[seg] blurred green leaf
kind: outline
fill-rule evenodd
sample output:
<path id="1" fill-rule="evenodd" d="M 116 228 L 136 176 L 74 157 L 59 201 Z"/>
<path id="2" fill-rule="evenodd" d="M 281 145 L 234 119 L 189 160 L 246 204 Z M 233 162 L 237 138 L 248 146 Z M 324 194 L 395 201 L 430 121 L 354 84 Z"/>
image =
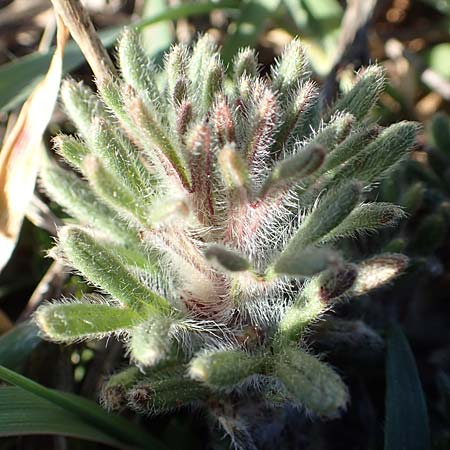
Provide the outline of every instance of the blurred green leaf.
<path id="1" fill-rule="evenodd" d="M 36 52 L 13 61 L 0 67 L 0 111 L 4 112 L 12 109 L 17 106 L 26 99 L 37 84 L 43 78 L 47 71 L 54 51 L 54 46 L 44 53 L 40 53 Z M 84 61 L 84 57 L 75 42 L 72 41 L 67 44 L 64 55 L 63 64 L 63 73 L 67 73 L 74 69 Z M 111 47 L 117 38 L 119 29 L 112 29 L 100 33 L 101 40 L 106 47 Z"/>
<path id="2" fill-rule="evenodd" d="M 337 0 L 324 0 L 319 2 L 315 0 L 283 0 L 284 3 L 296 27 L 296 31 L 301 37 L 302 42 L 306 45 L 306 50 L 311 63 L 312 67 L 317 74 L 324 76 L 330 71 L 333 63 L 334 54 L 337 48 L 343 11 Z"/>
<path id="3" fill-rule="evenodd" d="M 225 42 L 223 47 L 222 54 L 223 58 L 226 63 L 230 62 L 232 58 L 236 53 L 239 48 L 247 46 L 255 46 L 259 36 L 264 30 L 268 19 L 274 14 L 280 4 L 280 0 L 248 0 L 242 3 L 239 16 L 236 21 L 232 26 L 236 28 L 230 30 L 229 36 Z"/>
<path id="4" fill-rule="evenodd" d="M 98 442 L 117 448 L 125 449 L 129 447 L 101 431 L 79 419 L 76 415 L 70 413 L 48 401 L 44 400 L 17 387 L 6 387 L 0 387 L 0 437 L 25 435 L 44 434 L 53 434 L 60 435 Z"/>
<path id="5" fill-rule="evenodd" d="M 306 34 L 312 37 L 320 39 L 340 26 L 343 11 L 339 3 L 335 0 L 323 0 L 319 2 L 312 0 L 283 0 L 283 1 L 295 24 L 302 35 Z"/>
<path id="6" fill-rule="evenodd" d="M 426 57 L 427 62 L 430 67 L 434 70 L 441 75 L 445 77 L 450 78 L 450 43 L 443 43 L 434 46 L 429 52 Z"/>
<path id="7" fill-rule="evenodd" d="M 297 28 L 305 32 L 309 24 L 308 11 L 303 7 L 302 1 L 298 0 L 283 0 L 283 1 Z"/>
<path id="8" fill-rule="evenodd" d="M 15 60 L 0 67 L 0 111 L 5 112 L 14 108 L 26 99 L 36 85 L 43 77 L 47 71 L 54 50 L 53 46 L 45 53 L 34 53 Z M 134 24 L 137 28 L 142 29 L 148 26 L 162 21 L 173 20 L 194 15 L 206 14 L 216 9 L 235 8 L 239 6 L 239 0 L 223 0 L 218 2 L 211 1 L 202 3 L 186 4 L 169 8 L 164 11 L 142 19 Z M 74 69 L 84 61 L 84 57 L 76 44 L 72 40 L 65 48 L 63 73 L 67 73 Z M 115 27 L 98 33 L 105 47 L 111 47 L 115 42 L 121 31 L 121 27 Z"/>
<path id="9" fill-rule="evenodd" d="M 385 450 L 428 450 L 430 446 L 430 434 L 426 404 L 413 354 L 405 336 L 398 325 L 394 325 L 390 331 L 388 339 L 386 377 L 387 390 L 386 397 Z"/>
<path id="10" fill-rule="evenodd" d="M 168 50 L 174 39 L 174 32 L 172 24 L 168 21 L 161 21 L 142 30 L 142 37 L 143 45 L 148 54 L 151 58 L 160 59 L 164 52 Z M 144 0 L 142 15 L 142 20 L 157 14 L 162 14 L 168 9 L 167 0 Z"/>
<path id="11" fill-rule="evenodd" d="M 335 26 L 339 26 L 342 13 L 342 8 L 337 0 L 321 0 L 319 3 L 315 0 L 301 0 L 304 7 L 309 13 L 312 18 L 317 21 L 321 21 L 324 23 L 329 21 Z"/>
<path id="12" fill-rule="evenodd" d="M 9 368 L 16 369 L 25 361 L 28 356 L 37 346 L 41 341 L 38 332 L 37 326 L 31 322 L 25 322 L 16 326 L 0 337 L 0 364 Z"/>
<path id="13" fill-rule="evenodd" d="M 3 366 L 0 366 L 0 379 L 8 383 L 15 385 L 28 392 L 63 409 L 68 413 L 75 415 L 81 420 L 88 423 L 97 429 L 125 443 L 133 444 L 142 448 L 151 450 L 166 449 L 166 447 L 156 439 L 133 424 L 119 416 L 113 415 L 108 413 L 95 403 L 87 399 L 68 393 L 62 392 L 47 388 Z"/>

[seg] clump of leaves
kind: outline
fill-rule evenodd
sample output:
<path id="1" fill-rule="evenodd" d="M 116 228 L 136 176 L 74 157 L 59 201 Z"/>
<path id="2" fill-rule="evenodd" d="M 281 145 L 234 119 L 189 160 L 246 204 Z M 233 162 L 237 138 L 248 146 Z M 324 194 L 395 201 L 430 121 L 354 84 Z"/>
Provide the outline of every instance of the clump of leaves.
<path id="1" fill-rule="evenodd" d="M 79 137 L 57 136 L 56 150 L 76 171 L 67 171 L 48 158 L 41 173 L 41 184 L 49 195 L 67 210 L 74 219 L 60 230 L 54 256 L 63 258 L 101 292 L 76 300 L 47 304 L 37 310 L 36 321 L 50 341 L 70 342 L 115 334 L 127 343 L 132 366 L 110 378 L 101 395 L 106 408 L 128 406 L 141 412 L 158 414 L 193 405 L 209 409 L 239 446 L 253 448 L 246 424 L 232 409 L 236 398 L 273 405 L 294 404 L 319 417 L 336 417 L 349 400 L 346 386 L 336 371 L 307 349 L 303 339 L 308 327 L 336 304 L 374 289 L 400 274 L 408 260 L 400 254 L 377 255 L 361 262 L 347 261 L 339 250 L 339 239 L 395 225 L 405 213 L 395 204 L 364 202 L 364 191 L 385 176 L 406 156 L 415 142 L 416 124 L 403 121 L 383 130 L 366 117 L 385 86 L 384 73 L 378 65 L 360 72 L 353 88 L 326 111 L 319 107 L 319 88 L 310 80 L 304 52 L 298 39 L 289 44 L 267 78 L 260 76 L 255 51 L 243 48 L 235 57 L 231 77 L 227 77 L 217 49 L 207 36 L 200 38 L 192 49 L 176 44 L 168 54 L 162 72 L 147 59 L 133 30 L 125 30 L 117 47 L 122 78 L 100 84 L 98 98 L 84 85 L 67 79 L 61 91 L 66 110 L 80 132 Z"/>
<path id="2" fill-rule="evenodd" d="M 427 140 L 417 154 L 418 158 L 412 158 L 396 170 L 395 176 L 391 179 L 384 180 L 381 187 L 382 198 L 391 201 L 397 202 L 402 205 L 409 216 L 409 220 L 402 225 L 401 238 L 396 238 L 388 244 L 387 248 L 399 249 L 407 254 L 415 257 L 417 262 L 426 258 L 436 257 L 440 248 L 445 244 L 450 216 L 450 121 L 448 116 L 442 113 L 437 113 L 431 120 L 428 127 Z"/>

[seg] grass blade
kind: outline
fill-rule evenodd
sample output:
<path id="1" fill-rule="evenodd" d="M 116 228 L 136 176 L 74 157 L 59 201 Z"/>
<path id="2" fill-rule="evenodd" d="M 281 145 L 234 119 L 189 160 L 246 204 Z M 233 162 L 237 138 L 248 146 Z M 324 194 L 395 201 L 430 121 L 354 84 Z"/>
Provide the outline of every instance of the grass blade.
<path id="1" fill-rule="evenodd" d="M 16 386 L 58 406 L 69 413 L 76 415 L 79 419 L 86 422 L 109 435 L 122 441 L 123 442 L 138 446 L 144 449 L 155 450 L 168 450 L 165 446 L 150 435 L 123 418 L 108 413 L 99 406 L 93 402 L 84 398 L 72 394 L 61 392 L 47 388 L 34 381 L 4 367 L 0 365 L 0 379 Z"/>
<path id="2" fill-rule="evenodd" d="M 15 387 L 0 387 L 0 437 L 28 435 L 54 434 L 102 443 L 116 448 L 125 449 L 129 447 L 79 419 L 78 417 L 53 404 L 19 388 Z"/>
<path id="3" fill-rule="evenodd" d="M 161 61 L 163 54 L 167 51 L 174 40 L 174 30 L 171 23 L 167 21 L 163 21 L 145 28 L 142 32 L 142 39 L 143 45 L 149 57 Z M 142 15 L 143 20 L 156 14 L 163 14 L 168 10 L 167 0 L 144 0 Z"/>
<path id="4" fill-rule="evenodd" d="M 15 60 L 0 67 L 0 112 L 9 111 L 16 107 L 28 97 L 36 85 L 44 76 L 48 69 L 54 50 L 54 46 L 44 53 L 34 53 Z M 202 3 L 186 4 L 169 8 L 162 12 L 146 17 L 133 25 L 139 29 L 164 21 L 173 20 L 191 16 L 206 14 L 217 9 L 234 9 L 239 7 L 239 0 L 223 0 L 217 2 L 211 1 Z M 71 41 L 67 44 L 63 62 L 63 74 L 70 72 L 84 62 L 85 58 L 75 42 Z M 111 47 L 116 41 L 121 31 L 122 27 L 114 27 L 99 32 L 100 39 L 105 47 Z"/>
<path id="5" fill-rule="evenodd" d="M 237 52 L 239 48 L 247 46 L 254 46 L 263 30 L 266 25 L 267 20 L 274 14 L 280 4 L 280 0 L 248 0 L 242 5 L 235 30 L 226 41 L 223 47 L 222 54 L 223 58 L 226 63 L 230 62 L 232 58 Z"/>
<path id="6" fill-rule="evenodd" d="M 0 337 L 0 364 L 9 368 L 14 369 L 20 366 L 28 356 L 37 346 L 42 341 L 38 334 L 38 328 L 33 322 L 25 322 L 18 325 Z"/>
<path id="7" fill-rule="evenodd" d="M 387 389 L 386 398 L 385 450 L 430 450 L 430 435 L 426 403 L 413 354 L 405 336 L 398 325 L 394 325 L 390 332 L 388 340 L 386 376 Z"/>

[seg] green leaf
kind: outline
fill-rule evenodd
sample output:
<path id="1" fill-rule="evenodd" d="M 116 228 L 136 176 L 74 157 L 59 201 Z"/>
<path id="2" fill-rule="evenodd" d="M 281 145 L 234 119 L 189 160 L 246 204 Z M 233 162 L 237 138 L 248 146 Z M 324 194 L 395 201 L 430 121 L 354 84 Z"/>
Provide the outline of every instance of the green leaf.
<path id="1" fill-rule="evenodd" d="M 5 112 L 15 108 L 29 96 L 33 89 L 46 73 L 50 63 L 51 58 L 54 52 L 54 46 L 44 53 L 40 53 L 36 52 L 13 61 L 0 67 L 0 111 Z M 74 41 L 68 43 L 65 49 L 63 63 L 63 73 L 68 73 L 84 62 L 84 57 Z M 112 46 L 116 40 L 120 30 L 115 28 L 99 33 L 101 40 L 106 47 Z"/>
<path id="2" fill-rule="evenodd" d="M 21 365 L 28 356 L 37 346 L 42 341 L 38 334 L 38 327 L 32 322 L 25 322 L 18 325 L 0 337 L 0 364 L 10 368 L 16 368 Z"/>
<path id="3" fill-rule="evenodd" d="M 433 70 L 444 77 L 449 78 L 450 76 L 450 43 L 442 43 L 437 45 L 433 46 L 426 57 L 427 62 Z"/>
<path id="4" fill-rule="evenodd" d="M 337 0 L 322 0 L 319 2 L 312 0 L 282 0 L 298 29 L 304 34 L 311 35 L 322 39 L 326 38 L 326 34 L 335 28 L 339 27 L 343 13 L 342 8 Z"/>
<path id="5" fill-rule="evenodd" d="M 199 404 L 200 401 L 208 399 L 209 390 L 200 383 L 187 378 L 182 371 L 180 372 L 177 367 L 168 367 L 160 372 L 156 371 L 151 372 L 150 376 L 143 379 L 127 391 L 127 398 L 129 407 L 141 413 L 164 414 L 175 411 L 192 404 Z"/>
<path id="6" fill-rule="evenodd" d="M 325 270 L 305 284 L 301 292 L 287 310 L 279 323 L 275 342 L 275 346 L 282 349 L 287 341 L 298 342 L 302 333 L 311 323 L 315 321 L 345 294 L 353 285 L 357 276 L 357 268 L 352 264 L 346 264 L 342 263 L 335 267 Z"/>
<path id="7" fill-rule="evenodd" d="M 156 58 L 163 55 L 164 52 L 168 50 L 171 44 L 174 40 L 174 27 L 167 21 L 160 21 L 162 22 L 148 27 L 142 32 L 143 41 L 143 45 L 149 57 Z M 168 8 L 168 4 L 167 0 L 144 0 L 142 14 L 143 18 L 152 17 L 155 13 L 162 14 L 166 12 Z"/>
<path id="8" fill-rule="evenodd" d="M 338 169 L 334 178 L 333 183 L 338 182 L 346 182 L 347 180 L 355 178 L 367 184 L 374 183 L 384 176 L 398 164 L 401 160 L 407 156 L 415 144 L 418 127 L 417 123 L 412 122 L 402 121 L 387 128 L 369 145 L 348 160 L 346 164 Z"/>
<path id="9" fill-rule="evenodd" d="M 360 120 L 364 118 L 376 103 L 384 90 L 385 84 L 385 74 L 383 68 L 377 65 L 374 65 L 360 72 L 357 82 L 350 91 L 343 95 L 336 103 L 333 109 L 336 113 L 338 111 L 342 112 L 345 111 L 351 113 L 356 119 Z"/>
<path id="10" fill-rule="evenodd" d="M 69 77 L 61 82 L 61 97 L 65 111 L 69 118 L 74 124 L 81 135 L 85 140 L 89 141 L 92 131 L 94 119 L 102 118 L 107 120 L 109 115 L 106 111 L 104 106 L 91 88 L 82 82 L 77 82 Z M 85 150 L 81 152 L 83 157 L 89 152 Z M 81 163 L 78 163 L 77 167 L 78 169 Z"/>
<path id="11" fill-rule="evenodd" d="M 385 450 L 426 450 L 430 448 L 430 434 L 426 404 L 413 354 L 405 336 L 398 325 L 394 325 L 390 331 L 388 339 L 386 377 L 387 388 L 386 397 Z"/>
<path id="12" fill-rule="evenodd" d="M 293 252 L 289 252 L 280 256 L 273 268 L 269 270 L 269 274 L 271 274 L 271 270 L 276 274 L 282 274 L 301 277 L 310 277 L 324 270 L 329 266 L 337 263 L 340 259 L 339 254 L 331 249 L 312 246 L 298 249 Z"/>
<path id="13" fill-rule="evenodd" d="M 89 223 L 109 236 L 113 236 L 115 240 L 122 242 L 133 241 L 133 234 L 127 228 L 127 224 L 118 218 L 114 210 L 98 199 L 88 184 L 71 171 L 66 170 L 61 167 L 46 154 L 43 158 L 40 174 L 41 185 L 51 197 L 56 201 L 73 217 L 83 224 Z"/>
<path id="14" fill-rule="evenodd" d="M 233 56 L 237 53 L 238 49 L 247 46 L 254 46 L 259 36 L 263 31 L 267 21 L 274 13 L 280 4 L 280 0 L 247 0 L 241 7 L 239 16 L 236 22 L 235 32 L 231 32 L 223 47 L 222 54 L 224 61 L 227 63 L 231 61 Z"/>
<path id="15" fill-rule="evenodd" d="M 320 146 L 313 143 L 313 144 L 307 146 L 293 156 L 285 159 L 277 163 L 263 186 L 261 195 L 263 195 L 269 190 L 277 186 L 278 185 L 285 189 L 290 183 L 295 183 L 318 170 L 324 161 L 325 157 L 325 150 Z"/>
<path id="16" fill-rule="evenodd" d="M 273 371 L 275 376 L 281 380 L 292 400 L 299 403 L 309 411 L 322 417 L 336 417 L 345 408 L 349 398 L 348 391 L 346 386 L 339 375 L 329 366 L 314 356 L 309 354 L 301 348 L 289 347 L 274 357 Z"/>
<path id="17" fill-rule="evenodd" d="M 126 443 L 132 444 L 142 448 L 151 450 L 166 449 L 162 444 L 150 435 L 137 427 L 130 422 L 118 416 L 112 415 L 103 410 L 100 406 L 91 401 L 73 394 L 65 393 L 44 387 L 38 383 L 6 368 L 0 365 L 0 379 L 8 383 L 15 385 L 41 399 L 50 403 L 85 422 L 103 432 Z M 8 403 L 8 408 L 12 405 Z M 0 405 L 5 403 L 0 402 Z"/>
<path id="18" fill-rule="evenodd" d="M 361 190 L 359 183 L 353 181 L 348 183 L 340 188 L 335 190 L 330 190 L 321 200 L 312 212 L 306 216 L 294 235 L 278 258 L 278 262 L 275 262 L 275 266 L 281 264 L 283 259 L 286 261 L 297 259 L 297 254 L 302 250 L 314 244 L 320 240 L 343 221 L 359 203 Z"/>
<path id="19" fill-rule="evenodd" d="M 450 121 L 448 116 L 444 113 L 439 112 L 435 114 L 432 118 L 431 123 L 431 129 L 432 139 L 434 143 L 440 151 L 448 157 L 450 157 Z"/>
<path id="20" fill-rule="evenodd" d="M 322 0 L 318 2 L 314 0 L 301 0 L 305 8 L 314 19 L 318 21 L 331 21 L 327 24 L 333 23 L 337 26 L 342 15 L 342 8 L 337 0 Z"/>
<path id="21" fill-rule="evenodd" d="M 151 367 L 156 365 L 169 357 L 172 346 L 170 331 L 174 321 L 169 317 L 155 316 L 147 322 L 137 327 L 133 330 L 129 344 L 131 359 L 134 363 L 140 367 Z"/>
<path id="22" fill-rule="evenodd" d="M 306 77 L 309 67 L 306 59 L 304 47 L 299 39 L 293 39 L 285 48 L 281 57 L 277 60 L 272 72 L 273 88 L 277 90 L 281 96 L 285 96 L 289 95 L 293 89 L 297 88 L 300 82 Z"/>
<path id="23" fill-rule="evenodd" d="M 128 221 L 132 230 L 141 227 L 143 224 L 148 226 L 148 207 L 139 202 L 132 193 L 123 183 L 119 183 L 115 174 L 108 170 L 100 159 L 92 155 L 85 158 L 83 165 L 83 172 L 87 179 L 91 189 L 102 202 L 116 213 L 108 218 L 114 218 L 118 215 L 122 220 Z"/>
<path id="24" fill-rule="evenodd" d="M 237 385 L 248 377 L 261 372 L 264 366 L 264 358 L 258 355 L 254 355 L 240 350 L 212 350 L 195 356 L 190 362 L 189 373 L 191 379 L 204 383 L 208 386 L 214 388 L 229 388 Z"/>
<path id="25" fill-rule="evenodd" d="M 118 60 L 121 73 L 124 81 L 132 87 L 135 91 L 140 93 L 146 104 L 150 108 L 154 107 L 159 101 L 160 94 L 157 86 L 155 77 L 157 70 L 155 65 L 143 48 L 140 36 L 135 29 L 126 27 L 121 35 L 118 44 Z"/>
<path id="26" fill-rule="evenodd" d="M 396 205 L 384 202 L 363 203 L 356 207 L 341 223 L 322 238 L 321 243 L 329 242 L 342 237 L 354 237 L 360 234 L 374 232 L 381 228 L 396 226 L 400 220 L 406 216 L 403 209 Z"/>
<path id="27" fill-rule="evenodd" d="M 127 401 L 126 396 L 127 390 L 133 386 L 144 375 L 137 366 L 130 366 L 125 369 L 114 374 L 103 384 L 100 394 L 100 401 L 102 405 L 110 411 L 117 410 L 126 406 Z"/>
<path id="28" fill-rule="evenodd" d="M 54 51 L 53 47 L 44 53 L 34 53 L 15 60 L 0 67 L 0 111 L 5 112 L 14 108 L 26 99 L 36 85 L 43 77 L 47 71 Z M 169 8 L 164 11 L 145 18 L 135 24 L 137 28 L 141 29 L 153 24 L 163 21 L 172 20 L 195 15 L 206 14 L 216 9 L 239 8 L 239 1 L 233 0 L 224 0 L 217 2 L 213 1 L 195 4 L 187 4 Z M 75 42 L 69 42 L 65 50 L 63 64 L 63 73 L 68 73 L 84 62 L 84 57 Z M 115 27 L 98 33 L 105 47 L 111 47 L 117 39 L 121 31 L 121 27 Z"/>
<path id="29" fill-rule="evenodd" d="M 116 182 L 114 183 L 122 186 L 132 194 L 134 199 L 135 207 L 130 206 L 130 210 L 136 210 L 136 215 L 140 214 L 145 217 L 152 192 L 147 186 L 151 186 L 151 181 L 146 168 L 139 158 L 139 153 L 127 138 L 116 130 L 114 125 L 105 120 L 97 120 L 93 126 L 92 138 L 88 143 L 93 154 L 101 161 L 105 168 L 113 177 Z"/>
<path id="30" fill-rule="evenodd" d="M 42 434 L 54 434 L 102 443 L 113 447 L 125 449 L 130 447 L 113 438 L 107 434 L 84 422 L 75 415 L 53 404 L 19 388 L 15 387 L 0 387 L 0 437 Z"/>
<path id="31" fill-rule="evenodd" d="M 41 329 L 52 341 L 71 342 L 85 338 L 100 338 L 106 334 L 116 332 L 120 333 L 124 330 L 131 328 L 139 322 L 140 316 L 134 311 L 128 308 L 117 307 L 106 304 L 95 304 L 91 303 L 71 302 L 73 303 L 55 304 L 47 304 L 40 307 L 37 312 L 35 317 Z"/>
<path id="32" fill-rule="evenodd" d="M 298 0 L 282 0 L 285 6 L 292 19 L 297 27 L 303 31 L 307 29 L 309 20 L 308 13 L 302 4 L 302 2 Z"/>
<path id="33" fill-rule="evenodd" d="M 153 312 L 157 313 L 170 311 L 170 306 L 166 299 L 151 290 L 139 280 L 137 276 L 130 272 L 121 261 L 120 256 L 113 253 L 106 244 L 97 241 L 93 235 L 81 227 L 67 226 L 60 230 L 58 235 L 61 247 L 69 261 L 91 282 L 108 292 L 122 304 L 144 313 Z"/>

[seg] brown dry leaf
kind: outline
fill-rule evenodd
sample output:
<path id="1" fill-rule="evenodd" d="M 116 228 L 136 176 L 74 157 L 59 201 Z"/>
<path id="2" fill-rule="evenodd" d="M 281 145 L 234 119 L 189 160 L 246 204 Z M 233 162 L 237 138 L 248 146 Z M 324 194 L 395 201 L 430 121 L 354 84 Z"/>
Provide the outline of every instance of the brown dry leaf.
<path id="1" fill-rule="evenodd" d="M 62 74 L 62 61 L 64 50 L 68 37 L 68 30 L 58 17 L 57 47 L 47 74 L 45 78 L 35 89 L 22 108 L 16 123 L 10 133 L 5 139 L 0 155 L 0 271 L 6 265 L 15 246 L 29 201 L 32 197 L 41 156 L 41 148 L 40 143 L 44 132 L 50 120 L 57 98 Z"/>

